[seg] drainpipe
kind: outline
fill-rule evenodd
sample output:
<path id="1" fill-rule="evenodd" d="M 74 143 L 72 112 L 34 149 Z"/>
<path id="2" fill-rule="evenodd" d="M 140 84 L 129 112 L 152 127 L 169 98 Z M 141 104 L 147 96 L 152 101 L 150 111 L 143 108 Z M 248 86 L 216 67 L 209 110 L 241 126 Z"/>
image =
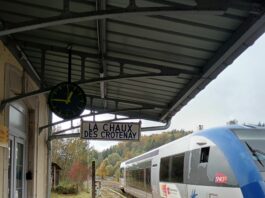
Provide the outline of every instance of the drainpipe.
<path id="1" fill-rule="evenodd" d="M 160 130 L 165 130 L 169 128 L 171 124 L 171 120 L 172 119 L 168 120 L 164 126 L 159 126 L 151 127 L 147 127 L 141 128 L 141 132 L 155 131 Z"/>

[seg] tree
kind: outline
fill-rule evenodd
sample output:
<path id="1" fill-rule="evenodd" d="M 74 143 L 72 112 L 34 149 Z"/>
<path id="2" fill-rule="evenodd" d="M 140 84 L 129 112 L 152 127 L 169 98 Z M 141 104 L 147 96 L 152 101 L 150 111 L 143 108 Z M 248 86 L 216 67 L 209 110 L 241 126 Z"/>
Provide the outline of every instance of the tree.
<path id="1" fill-rule="evenodd" d="M 238 121 L 235 119 L 229 121 L 225 124 L 230 125 L 234 125 L 238 124 Z"/>
<path id="2" fill-rule="evenodd" d="M 106 175 L 106 172 L 107 160 L 103 160 L 100 165 L 97 171 L 97 173 L 103 180 Z"/>
<path id="3" fill-rule="evenodd" d="M 87 166 L 83 164 L 78 161 L 74 163 L 71 168 L 69 172 L 69 178 L 74 182 L 82 189 L 83 187 L 83 182 L 86 180 L 89 173 L 89 170 Z"/>
<path id="4" fill-rule="evenodd" d="M 110 164 L 106 166 L 106 175 L 109 176 L 113 176 L 114 172 L 114 167 Z"/>
<path id="5" fill-rule="evenodd" d="M 111 164 L 112 166 L 116 166 L 115 165 L 117 162 L 118 161 L 122 160 L 121 159 L 120 155 L 117 153 L 113 153 L 109 155 L 107 159 L 109 164 Z"/>

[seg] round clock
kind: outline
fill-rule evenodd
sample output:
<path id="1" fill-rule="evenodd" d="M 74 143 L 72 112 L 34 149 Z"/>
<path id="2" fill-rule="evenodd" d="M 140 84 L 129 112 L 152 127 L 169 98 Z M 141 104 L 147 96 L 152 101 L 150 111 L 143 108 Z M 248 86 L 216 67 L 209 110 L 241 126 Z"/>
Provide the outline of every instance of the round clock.
<path id="1" fill-rule="evenodd" d="M 63 82 L 54 87 L 50 92 L 48 98 L 48 104 L 52 112 L 56 114 L 58 116 L 64 119 L 71 119 L 76 117 L 80 115 L 84 110 L 86 106 L 86 96 L 84 92 L 78 85 L 73 83 Z"/>

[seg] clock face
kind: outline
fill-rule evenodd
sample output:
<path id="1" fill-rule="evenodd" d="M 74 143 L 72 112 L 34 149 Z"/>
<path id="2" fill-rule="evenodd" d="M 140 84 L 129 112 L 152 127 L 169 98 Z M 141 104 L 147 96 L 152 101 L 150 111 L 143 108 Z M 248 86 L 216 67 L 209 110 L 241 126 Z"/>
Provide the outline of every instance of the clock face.
<path id="1" fill-rule="evenodd" d="M 48 99 L 48 104 L 52 112 L 56 114 L 58 116 L 64 119 L 71 119 L 76 117 L 80 115 L 84 110 L 86 106 L 86 96 L 83 90 L 76 84 L 72 83 L 65 82 L 59 84 L 54 88 L 50 91 Z"/>

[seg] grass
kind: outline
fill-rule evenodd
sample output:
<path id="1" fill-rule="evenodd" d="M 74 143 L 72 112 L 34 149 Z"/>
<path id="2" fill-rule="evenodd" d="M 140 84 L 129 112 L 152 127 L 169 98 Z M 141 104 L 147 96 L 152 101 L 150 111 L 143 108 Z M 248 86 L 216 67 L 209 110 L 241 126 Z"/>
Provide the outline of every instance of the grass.
<path id="1" fill-rule="evenodd" d="M 88 198 L 92 197 L 90 195 L 90 193 L 84 192 L 80 192 L 79 194 L 75 195 L 71 195 L 57 194 L 53 192 L 51 194 L 51 198 Z"/>

